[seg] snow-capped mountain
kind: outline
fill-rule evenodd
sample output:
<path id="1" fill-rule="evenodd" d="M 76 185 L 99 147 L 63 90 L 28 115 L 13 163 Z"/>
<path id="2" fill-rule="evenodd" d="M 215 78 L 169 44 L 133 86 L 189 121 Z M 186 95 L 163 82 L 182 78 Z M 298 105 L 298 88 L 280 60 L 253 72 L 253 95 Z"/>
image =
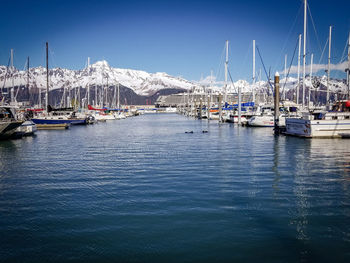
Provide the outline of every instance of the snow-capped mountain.
<path id="1" fill-rule="evenodd" d="M 228 84 L 227 91 L 229 93 L 236 93 L 238 88 L 241 88 L 241 92 L 250 92 L 253 90 L 257 93 L 268 93 L 272 94 L 272 89 L 270 85 L 267 81 L 259 81 L 254 84 L 250 83 L 245 80 L 239 80 L 235 82 Z M 327 84 L 327 76 L 314 76 L 311 83 L 311 77 L 306 77 L 305 84 L 305 88 L 307 89 L 311 88 L 321 90 L 326 90 Z M 280 91 L 284 91 L 288 94 L 294 93 L 298 84 L 297 78 L 288 77 L 280 80 Z M 329 84 L 329 88 L 330 92 L 334 93 L 347 94 L 347 87 L 346 80 L 338 79 L 330 79 Z M 223 84 L 222 86 L 207 87 L 215 93 L 224 92 Z M 299 84 L 300 90 L 302 93 L 302 81 L 301 79 Z M 274 85 L 273 80 L 271 83 L 272 87 Z"/>
<path id="2" fill-rule="evenodd" d="M 224 92 L 223 82 L 209 81 L 189 81 L 182 78 L 171 76 L 165 73 L 148 73 L 144 71 L 127 69 L 113 68 L 105 61 L 99 61 L 87 68 L 80 70 L 73 70 L 58 68 L 50 69 L 49 73 L 50 77 L 50 91 L 61 90 L 64 88 L 75 88 L 79 87 L 85 89 L 88 85 L 101 87 L 107 85 L 112 86 L 118 84 L 131 91 L 138 96 L 137 102 L 144 103 L 141 98 L 152 97 L 152 102 L 156 100 L 160 90 L 164 95 L 171 94 L 180 90 L 192 90 L 193 92 L 200 93 L 204 91 L 203 86 L 215 93 Z M 21 71 L 14 68 L 8 68 L 4 66 L 0 66 L 0 82 L 1 88 L 19 87 L 27 86 L 28 75 L 26 71 Z M 250 92 L 253 90 L 258 93 L 272 94 L 272 89 L 270 85 L 267 81 L 258 81 L 254 85 L 245 80 L 237 80 L 236 82 L 228 84 L 227 93 L 236 93 L 239 86 L 242 92 Z M 41 88 L 43 92 L 46 88 L 46 69 L 41 66 L 36 68 L 31 68 L 29 74 L 30 88 Z M 288 77 L 287 81 L 285 78 L 280 80 L 280 87 L 281 91 L 286 93 L 286 98 L 293 99 L 298 82 L 296 78 Z M 319 91 L 326 90 L 327 84 L 327 76 L 313 77 L 312 82 L 308 76 L 305 83 L 306 91 L 311 87 L 315 88 Z M 347 94 L 347 86 L 345 80 L 330 79 L 330 91 L 333 93 Z M 135 96 L 127 98 L 131 103 L 136 101 Z M 302 82 L 300 82 L 300 95 L 301 97 Z M 210 87 L 210 83 L 214 83 L 214 87 Z M 321 92 L 321 97 L 326 93 Z"/>
<path id="3" fill-rule="evenodd" d="M 49 69 L 50 81 L 50 90 L 65 88 L 72 88 L 79 87 L 86 88 L 89 84 L 92 86 L 100 86 L 108 84 L 111 86 L 118 83 L 123 86 L 131 89 L 137 94 L 143 96 L 150 96 L 163 89 L 183 89 L 188 90 L 195 84 L 182 78 L 171 76 L 165 73 L 148 73 L 144 71 L 127 69 L 123 69 L 110 67 L 107 61 L 99 61 L 89 67 L 82 70 L 72 70 L 59 68 Z M 15 86 L 25 86 L 27 83 L 27 72 L 14 69 L 8 69 L 4 66 L 0 66 L 0 80 L 4 88 Z M 30 86 L 45 89 L 46 87 L 46 69 L 42 67 L 30 68 Z"/>

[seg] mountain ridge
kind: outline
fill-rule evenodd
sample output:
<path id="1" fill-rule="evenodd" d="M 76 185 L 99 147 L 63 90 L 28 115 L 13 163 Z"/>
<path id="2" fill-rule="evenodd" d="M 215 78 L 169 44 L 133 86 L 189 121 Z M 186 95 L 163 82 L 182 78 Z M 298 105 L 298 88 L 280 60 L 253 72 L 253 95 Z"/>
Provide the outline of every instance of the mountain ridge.
<path id="1" fill-rule="evenodd" d="M 54 101 L 59 101 L 62 96 L 64 90 L 71 90 L 75 88 L 85 89 L 85 94 L 88 86 L 90 86 L 90 98 L 94 98 L 95 87 L 97 87 L 98 93 L 102 93 L 102 88 L 108 85 L 109 89 L 118 84 L 124 89 L 124 94 L 121 94 L 121 100 L 126 100 L 131 104 L 141 104 L 154 102 L 159 95 L 167 95 L 184 91 L 192 91 L 203 92 L 205 87 L 215 93 L 224 93 L 224 83 L 220 82 L 216 82 L 216 86 L 209 87 L 211 81 L 189 81 L 179 77 L 172 76 L 164 72 L 150 73 L 141 70 L 125 69 L 110 67 L 107 61 L 103 60 L 95 63 L 90 66 L 80 70 L 73 70 L 62 68 L 54 68 L 49 70 L 50 81 L 50 93 L 55 94 Z M 0 82 L 1 88 L 10 88 L 15 85 L 15 94 L 19 89 L 17 100 L 25 101 L 27 96 L 31 102 L 39 97 L 37 95 L 39 87 L 42 93 L 46 90 L 46 69 L 41 66 L 29 69 L 29 85 L 30 89 L 26 92 L 22 91 L 27 84 L 27 80 L 28 76 L 26 71 L 4 66 L 0 66 Z M 242 92 L 250 92 L 254 89 L 255 93 L 261 93 L 272 94 L 272 89 L 267 81 L 258 81 L 254 85 L 245 80 L 237 80 L 236 82 L 227 84 L 227 92 L 232 93 L 236 93 L 239 86 Z M 295 92 L 298 82 L 296 78 L 288 77 L 287 82 L 285 78 L 280 80 L 280 88 L 282 92 L 285 88 L 286 98 L 291 98 L 295 96 Z M 306 90 L 317 87 L 319 91 L 325 91 L 327 86 L 327 76 L 314 76 L 311 81 L 307 75 L 305 84 Z M 334 93 L 347 94 L 347 86 L 345 80 L 330 79 L 330 91 Z M 300 80 L 300 94 L 302 91 L 302 83 Z M 108 92 L 109 96 L 113 96 L 112 90 Z"/>
<path id="2" fill-rule="evenodd" d="M 195 84 L 180 77 L 171 76 L 163 72 L 149 73 L 145 71 L 129 69 L 114 68 L 109 66 L 107 61 L 103 60 L 95 63 L 90 66 L 80 70 L 73 70 L 61 68 L 57 68 L 49 69 L 49 76 L 50 90 L 65 88 L 71 88 L 92 86 L 117 85 L 118 83 L 123 86 L 131 89 L 137 94 L 143 96 L 151 96 L 163 89 L 181 89 L 188 90 Z M 0 66 L 0 80 L 3 84 L 3 88 L 9 88 L 13 86 L 27 86 L 27 71 L 22 71 L 15 68 L 8 68 L 5 66 Z M 42 89 L 46 89 L 46 69 L 41 66 L 29 69 L 29 86 Z"/>

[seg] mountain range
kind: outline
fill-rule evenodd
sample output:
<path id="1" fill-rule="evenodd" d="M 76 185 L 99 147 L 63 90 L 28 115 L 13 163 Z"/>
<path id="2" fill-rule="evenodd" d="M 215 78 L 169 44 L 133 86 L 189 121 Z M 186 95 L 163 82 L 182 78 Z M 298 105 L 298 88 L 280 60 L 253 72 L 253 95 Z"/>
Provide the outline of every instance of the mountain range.
<path id="1" fill-rule="evenodd" d="M 53 96 L 52 103 L 58 103 L 61 99 L 64 90 L 68 91 L 77 88 L 83 93 L 82 97 L 86 96 L 86 90 L 89 85 L 91 92 L 90 98 L 94 98 L 95 86 L 98 90 L 104 87 L 109 87 L 108 95 L 113 97 L 113 87 L 119 84 L 121 88 L 121 102 L 127 100 L 129 104 L 151 104 L 156 100 L 159 95 L 166 95 L 195 89 L 202 86 L 206 86 L 214 92 L 223 92 L 223 83 L 217 83 L 210 87 L 208 87 L 210 82 L 206 82 L 189 81 L 179 77 L 171 76 L 165 73 L 149 73 L 144 71 L 138 70 L 114 68 L 109 65 L 107 61 L 103 60 L 95 63 L 81 70 L 74 70 L 59 68 L 49 69 L 50 97 Z M 39 88 L 43 93 L 46 89 L 46 69 L 43 67 L 30 68 L 29 72 L 10 67 L 0 66 L 0 88 L 5 91 L 14 86 L 17 94 L 17 100 L 37 100 Z M 239 80 L 228 85 L 227 92 L 237 92 L 237 88 L 241 86 L 242 92 L 248 92 L 254 90 L 258 93 L 263 93 L 272 94 L 272 90 L 267 81 L 259 81 L 254 84 L 250 84 L 247 80 Z M 288 79 L 281 79 L 281 90 L 285 90 L 287 98 L 293 96 L 298 82 L 296 78 L 288 77 Z M 308 76 L 305 83 L 306 89 L 317 86 L 321 90 L 325 90 L 327 86 L 327 79 L 325 75 L 321 77 L 313 77 L 312 82 Z M 330 79 L 330 91 L 337 93 L 347 93 L 347 86 L 345 80 Z M 29 91 L 25 89 L 29 79 Z"/>

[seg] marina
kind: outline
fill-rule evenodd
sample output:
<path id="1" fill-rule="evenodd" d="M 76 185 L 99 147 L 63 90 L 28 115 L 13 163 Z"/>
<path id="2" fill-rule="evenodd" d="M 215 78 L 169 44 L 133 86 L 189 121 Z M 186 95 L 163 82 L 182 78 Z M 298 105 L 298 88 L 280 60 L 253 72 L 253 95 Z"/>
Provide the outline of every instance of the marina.
<path id="1" fill-rule="evenodd" d="M 31 1 L 16 0 L 2 3 L 0 60 L 0 262 L 141 262 L 350 262 L 350 30 L 349 3 L 335 0 L 331 3 L 311 0 L 293 2 L 247 0 L 239 2 L 222 0 L 202 2 L 191 1 L 81 1 Z"/>

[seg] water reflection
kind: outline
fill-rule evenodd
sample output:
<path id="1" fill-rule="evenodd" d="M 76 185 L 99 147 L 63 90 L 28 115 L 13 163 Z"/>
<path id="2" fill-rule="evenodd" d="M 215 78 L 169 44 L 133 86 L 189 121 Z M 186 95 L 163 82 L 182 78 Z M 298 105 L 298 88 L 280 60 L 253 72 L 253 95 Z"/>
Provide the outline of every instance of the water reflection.
<path id="1" fill-rule="evenodd" d="M 18 149 L 16 143 L 19 140 L 7 140 L 3 141 L 0 141 L 0 177 L 7 173 L 9 168 L 10 168 L 10 160 L 16 159 L 16 154 Z"/>
<path id="2" fill-rule="evenodd" d="M 312 251 L 307 248 L 311 238 L 311 229 L 316 226 L 311 224 L 311 218 L 313 218 L 313 224 L 319 224 L 318 227 L 325 230 L 324 235 L 331 239 L 338 235 L 342 235 L 345 240 L 348 237 L 350 228 L 344 225 L 341 232 L 338 229 L 339 226 L 333 225 L 329 220 L 321 221 L 315 221 L 315 215 L 321 216 L 319 220 L 327 215 L 335 217 L 339 213 L 339 209 L 346 204 L 349 205 L 349 184 L 350 140 L 328 139 L 316 139 L 308 140 L 297 138 L 287 138 L 285 148 L 288 149 L 289 157 L 290 162 L 295 165 L 294 169 L 291 169 L 293 177 L 292 185 L 295 205 L 291 207 L 290 212 L 291 216 L 290 225 L 295 227 L 296 235 L 296 240 L 302 241 L 303 247 L 300 252 L 301 259 L 306 259 Z"/>
<path id="3" fill-rule="evenodd" d="M 276 136 L 274 136 L 273 143 L 273 165 L 272 170 L 274 173 L 275 174 L 272 187 L 275 191 L 275 194 L 277 194 L 279 190 L 280 173 L 279 168 L 279 151 L 280 153 L 279 144 L 280 138 Z"/>
<path id="4" fill-rule="evenodd" d="M 153 115 L 105 124 L 74 128 L 63 133 L 40 132 L 37 138 L 11 142 L 8 148 L 0 147 L 0 156 L 8 160 L 9 165 L 0 181 L 9 190 L 0 192 L 0 209 L 2 213 L 0 230 L 25 226 L 26 232 L 18 232 L 19 239 L 11 239 L 11 232 L 1 233 L 0 243 L 8 244 L 8 251 L 14 251 L 17 261 L 31 254 L 39 255 L 46 261 L 53 255 L 49 252 L 43 256 L 42 251 L 62 251 L 68 257 L 74 258 L 74 253 L 61 247 L 63 243 L 76 248 L 77 262 L 94 261 L 85 254 L 86 248 L 91 245 L 112 261 L 122 261 L 116 251 L 127 251 L 138 262 L 145 261 L 143 255 L 148 255 L 149 262 L 158 261 L 148 253 L 150 245 L 164 257 L 162 261 L 173 261 L 179 253 L 192 262 L 211 261 L 229 262 L 242 261 L 248 262 L 268 261 L 272 258 L 279 262 L 307 261 L 316 250 L 321 256 L 334 254 L 323 248 L 334 247 L 340 256 L 347 253 L 350 236 L 349 159 L 349 140 L 307 140 L 285 136 L 274 137 L 270 128 L 254 129 L 225 124 L 219 126 L 217 122 L 197 121 L 174 115 Z M 0 253 L 10 262 L 9 253 Z M 208 246 L 218 253 L 209 254 Z M 184 134 L 186 130 L 193 130 L 194 134 Z M 196 258 L 193 251 L 203 256 Z M 33 240 L 37 242 L 37 247 L 32 246 Z M 259 249 L 264 252 L 256 254 Z"/>

